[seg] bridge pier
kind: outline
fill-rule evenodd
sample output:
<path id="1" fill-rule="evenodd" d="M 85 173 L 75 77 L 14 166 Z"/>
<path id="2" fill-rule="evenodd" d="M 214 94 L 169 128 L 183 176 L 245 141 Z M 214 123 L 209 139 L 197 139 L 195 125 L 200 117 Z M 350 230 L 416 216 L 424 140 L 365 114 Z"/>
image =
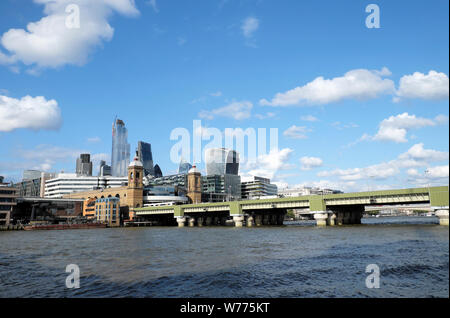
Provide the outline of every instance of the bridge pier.
<path id="1" fill-rule="evenodd" d="M 256 214 L 254 218 L 255 222 L 255 224 L 257 227 L 262 226 L 262 215 L 258 214 Z"/>
<path id="2" fill-rule="evenodd" d="M 178 222 L 178 227 L 183 227 L 185 226 L 186 218 L 184 217 L 177 217 L 176 220 L 177 224 Z"/>
<path id="3" fill-rule="evenodd" d="M 212 222 L 212 217 L 206 217 L 205 220 L 205 224 L 206 226 L 210 226 Z"/>
<path id="4" fill-rule="evenodd" d="M 246 219 L 246 226 L 249 227 L 253 227 L 254 223 L 254 219 L 252 215 L 248 215 Z"/>
<path id="5" fill-rule="evenodd" d="M 336 224 L 336 215 L 335 213 L 331 213 L 328 217 L 327 221 L 327 225 L 330 226 L 335 226 Z"/>
<path id="6" fill-rule="evenodd" d="M 281 225 L 279 226 L 283 225 L 285 214 L 278 214 L 277 217 L 277 225 Z"/>
<path id="7" fill-rule="evenodd" d="M 194 227 L 195 225 L 195 218 L 193 217 L 189 217 L 189 222 L 188 220 L 189 226 L 190 227 Z"/>
<path id="8" fill-rule="evenodd" d="M 202 217 L 197 217 L 197 225 L 198 227 L 202 227 L 203 225 L 204 218 Z"/>
<path id="9" fill-rule="evenodd" d="M 435 214 L 439 219 L 439 223 L 440 225 L 449 226 L 449 209 L 438 209 L 440 210 L 436 210 Z"/>
<path id="10" fill-rule="evenodd" d="M 235 224 L 235 227 L 241 227 L 243 226 L 244 216 L 242 215 L 235 215 L 234 217 L 233 215 L 233 220 Z"/>
<path id="11" fill-rule="evenodd" d="M 316 225 L 320 227 L 325 227 L 327 224 L 328 214 L 326 212 L 320 213 L 316 212 L 314 215 L 314 219 L 316 220 Z"/>

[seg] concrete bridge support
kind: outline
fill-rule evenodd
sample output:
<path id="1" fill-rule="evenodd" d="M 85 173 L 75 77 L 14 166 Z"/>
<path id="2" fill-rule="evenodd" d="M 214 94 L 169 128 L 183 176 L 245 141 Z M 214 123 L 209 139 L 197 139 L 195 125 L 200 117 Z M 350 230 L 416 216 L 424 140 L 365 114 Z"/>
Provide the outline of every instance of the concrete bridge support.
<path id="1" fill-rule="evenodd" d="M 269 225 L 270 223 L 270 218 L 268 214 L 264 214 L 262 217 L 262 224 L 265 225 Z"/>
<path id="2" fill-rule="evenodd" d="M 246 221 L 246 226 L 249 227 L 253 227 L 254 225 L 254 217 L 252 215 L 248 215 L 250 216 L 247 216 Z"/>
<path id="3" fill-rule="evenodd" d="M 262 226 L 262 215 L 258 214 L 257 213 L 254 217 L 255 223 L 255 225 L 259 227 L 260 226 Z"/>
<path id="4" fill-rule="evenodd" d="M 316 225 L 320 227 L 328 225 L 327 224 L 328 214 L 325 212 L 321 213 L 317 212 L 314 214 L 314 218 L 316 221 Z"/>
<path id="5" fill-rule="evenodd" d="M 332 213 L 328 215 L 327 224 L 329 226 L 335 226 L 336 224 L 336 219 L 337 217 L 335 213 Z"/>
<path id="6" fill-rule="evenodd" d="M 242 215 L 235 215 L 234 217 L 233 215 L 233 220 L 235 224 L 235 227 L 241 227 L 243 226 L 244 216 Z"/>
<path id="7" fill-rule="evenodd" d="M 176 220 L 178 224 L 178 227 L 184 227 L 186 222 L 186 218 L 184 217 L 177 217 Z"/>
<path id="8" fill-rule="evenodd" d="M 205 220 L 205 226 L 210 226 L 212 223 L 212 217 L 206 217 Z"/>
<path id="9" fill-rule="evenodd" d="M 193 217 L 189 217 L 189 222 L 188 220 L 189 224 L 189 227 L 194 227 L 195 225 L 195 218 Z"/>
<path id="10" fill-rule="evenodd" d="M 203 226 L 204 218 L 202 217 L 197 217 L 197 225 L 198 227 L 202 227 Z"/>
<path id="11" fill-rule="evenodd" d="M 435 214 L 439 219 L 439 223 L 440 225 L 449 226 L 449 209 L 439 209 L 441 210 L 436 210 Z"/>

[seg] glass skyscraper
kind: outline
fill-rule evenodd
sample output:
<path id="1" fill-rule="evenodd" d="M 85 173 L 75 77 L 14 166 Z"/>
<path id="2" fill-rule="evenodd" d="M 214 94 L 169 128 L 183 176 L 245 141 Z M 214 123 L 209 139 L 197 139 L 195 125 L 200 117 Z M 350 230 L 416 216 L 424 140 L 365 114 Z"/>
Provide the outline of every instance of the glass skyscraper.
<path id="1" fill-rule="evenodd" d="M 127 176 L 127 171 L 130 160 L 130 145 L 127 140 L 128 134 L 127 130 L 123 121 L 118 119 L 113 123 L 112 134 L 112 147 L 111 168 L 112 176 L 120 177 Z"/>
<path id="2" fill-rule="evenodd" d="M 239 167 L 239 157 L 238 153 L 234 150 L 227 149 L 223 148 L 211 148 L 205 150 L 206 172 L 207 175 L 223 175 L 227 174 L 238 175 Z"/>
<path id="3" fill-rule="evenodd" d="M 144 170 L 145 175 L 150 175 L 154 176 L 154 171 L 153 160 L 152 155 L 151 144 L 145 142 L 139 141 L 137 151 L 138 159 L 142 162 Z"/>

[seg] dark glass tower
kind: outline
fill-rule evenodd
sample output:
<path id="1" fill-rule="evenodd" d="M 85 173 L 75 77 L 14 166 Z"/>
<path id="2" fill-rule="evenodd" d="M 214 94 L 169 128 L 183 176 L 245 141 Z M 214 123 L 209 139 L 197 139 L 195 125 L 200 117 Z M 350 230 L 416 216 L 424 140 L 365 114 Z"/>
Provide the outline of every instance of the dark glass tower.
<path id="1" fill-rule="evenodd" d="M 140 141 L 138 142 L 137 153 L 138 159 L 142 162 L 144 169 L 145 176 L 146 175 L 150 175 L 154 176 L 154 170 L 152 154 L 151 145 L 152 144 Z"/>

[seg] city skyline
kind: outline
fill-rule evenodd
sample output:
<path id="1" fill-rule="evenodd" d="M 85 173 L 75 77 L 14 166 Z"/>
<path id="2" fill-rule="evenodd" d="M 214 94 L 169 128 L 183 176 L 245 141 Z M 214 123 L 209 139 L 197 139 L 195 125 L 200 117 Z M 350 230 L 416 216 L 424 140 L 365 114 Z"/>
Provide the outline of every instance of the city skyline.
<path id="1" fill-rule="evenodd" d="M 223 130 L 227 128 L 279 128 L 279 151 L 268 155 L 255 167 L 240 166 L 243 175 L 257 171 L 279 184 L 329 187 L 346 191 L 448 184 L 448 2 L 438 1 L 428 4 L 417 2 L 378 2 L 381 13 L 381 29 L 368 29 L 365 24 L 367 3 L 363 1 L 339 4 L 327 2 L 282 4 L 269 1 L 239 2 L 204 2 L 194 9 L 174 1 L 156 1 L 158 10 L 142 1 L 124 1 L 121 8 L 107 8 L 111 12 L 98 21 L 114 28 L 112 33 L 90 32 L 95 47 L 73 35 L 73 40 L 81 47 L 77 52 L 60 51 L 50 58 L 42 54 L 24 54 L 24 47 L 9 45 L 9 36 L 15 34 L 27 44 L 27 36 L 14 31 L 53 13 L 43 12 L 45 5 L 35 3 L 24 10 L 27 4 L 4 0 L 0 6 L 2 11 L 12 13 L 0 22 L 0 108 L 7 116 L 0 115 L 0 138 L 1 148 L 0 173 L 8 180 L 19 181 L 23 170 L 74 171 L 74 162 L 81 153 L 90 153 L 96 174 L 100 160 L 111 162 L 110 124 L 115 113 L 125 122 L 129 133 L 129 144 L 135 147 L 140 140 L 152 141 L 153 159 L 162 169 L 164 175 L 176 173 L 179 163 L 171 162 L 168 154 L 175 141 L 169 140 L 172 129 L 182 127 L 192 131 L 192 120 L 201 119 L 203 126 Z M 35 113 L 16 113 L 12 109 L 24 109 L 25 105 L 37 108 Z M 323 27 L 325 20 L 328 27 L 334 20 L 336 28 Z M 96 11 L 107 5 L 100 0 Z"/>

